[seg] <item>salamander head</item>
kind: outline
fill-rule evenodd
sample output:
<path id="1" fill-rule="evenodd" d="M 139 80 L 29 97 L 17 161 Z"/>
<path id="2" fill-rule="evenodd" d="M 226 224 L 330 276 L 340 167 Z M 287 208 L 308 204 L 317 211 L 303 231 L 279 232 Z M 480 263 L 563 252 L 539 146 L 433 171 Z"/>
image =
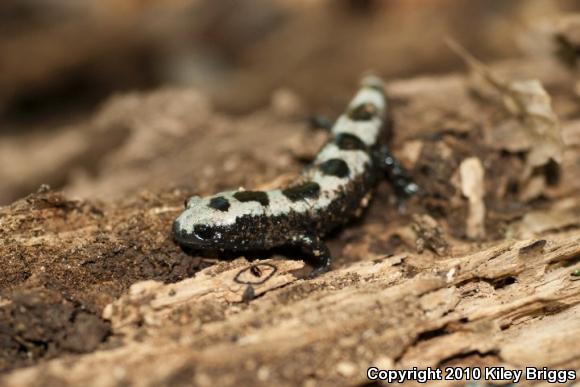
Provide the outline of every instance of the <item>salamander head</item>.
<path id="1" fill-rule="evenodd" d="M 240 224 L 242 220 L 263 214 L 263 205 L 252 196 L 252 200 L 247 200 L 253 192 L 247 191 L 238 191 L 221 193 L 212 197 L 204 198 L 195 196 L 188 200 L 186 208 L 177 218 L 173 224 L 173 237 L 181 245 L 197 248 L 208 249 L 223 249 L 240 248 L 241 241 L 246 239 L 243 234 L 243 228 Z"/>

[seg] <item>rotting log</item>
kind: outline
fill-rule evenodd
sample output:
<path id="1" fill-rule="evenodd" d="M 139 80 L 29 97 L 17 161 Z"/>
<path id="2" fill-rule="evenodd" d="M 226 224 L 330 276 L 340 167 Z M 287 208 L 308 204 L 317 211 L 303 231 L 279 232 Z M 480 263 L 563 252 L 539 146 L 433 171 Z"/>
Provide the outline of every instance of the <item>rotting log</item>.
<path id="1" fill-rule="evenodd" d="M 559 184 L 542 187 L 541 200 L 527 201 L 510 192 L 524 166 L 519 158 L 489 144 L 487 134 L 503 119 L 498 106 L 474 96 L 465 76 L 429 77 L 393 82 L 388 88 L 395 125 L 394 150 L 413 171 L 426 194 L 409 202 L 407 213 L 399 213 L 391 201 L 389 187 L 381 186 L 365 218 L 331 239 L 330 246 L 336 258 L 333 271 L 312 280 L 301 279 L 304 263 L 277 256 L 250 262 L 243 257 L 228 261 L 188 256 L 171 241 L 168 228 L 190 192 L 208 193 L 218 187 L 240 184 L 268 184 L 273 177 L 300 167 L 290 156 L 314 135 L 290 118 L 268 110 L 233 122 L 211 111 L 198 97 L 185 91 L 121 98 L 113 102 L 90 126 L 88 133 L 108 136 L 123 128 L 125 139 L 101 157 L 100 175 L 71 181 L 71 191 L 106 195 L 116 190 L 117 200 L 76 200 L 45 189 L 0 210 L 0 257 L 3 270 L 0 304 L 0 337 L 3 347 L 1 384 L 8 386 L 33 385 L 270 385 L 365 384 L 367 367 L 392 368 L 463 366 L 551 367 L 580 370 L 580 280 L 573 274 L 580 268 L 579 187 L 580 128 L 565 72 L 543 66 L 497 66 L 498 71 L 528 73 L 542 80 L 552 90 L 566 148 L 562 159 Z M 475 156 L 486 171 L 474 181 L 485 183 L 485 236 L 466 234 L 470 201 L 482 205 L 479 188 L 466 190 L 460 166 Z M 171 133 L 132 118 L 144 111 L 175 123 Z M 187 179 L 199 184 L 192 190 L 163 187 L 170 178 L 183 185 Z M 253 141 L 265 126 L 280 129 L 268 131 L 269 143 Z M 220 158 L 249 155 L 242 164 Z M 203 114 L 184 114 L 194 104 Z M 151 188 L 152 192 L 132 193 L 136 187 Z M 218 140 L 223 144 L 215 150 L 208 145 Z M 175 100 L 173 110 L 162 109 Z"/>

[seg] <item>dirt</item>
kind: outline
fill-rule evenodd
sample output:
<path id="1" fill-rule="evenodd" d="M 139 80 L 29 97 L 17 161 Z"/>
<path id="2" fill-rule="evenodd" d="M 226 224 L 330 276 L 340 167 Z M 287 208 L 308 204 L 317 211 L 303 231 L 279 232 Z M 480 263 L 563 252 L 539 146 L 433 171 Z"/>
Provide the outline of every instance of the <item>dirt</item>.
<path id="1" fill-rule="evenodd" d="M 100 317 L 103 307 L 118 297 L 134 282 L 145 279 L 154 279 L 171 282 L 187 278 L 205 266 L 201 260 L 188 257 L 171 241 L 164 229 L 172 216 L 157 213 L 152 217 L 163 197 L 144 197 L 115 209 L 102 204 L 67 200 L 61 193 L 43 191 L 32 195 L 2 209 L 2 258 L 5 269 L 1 284 L 4 306 L 2 310 L 3 340 L 1 355 L 3 368 L 32 364 L 45 356 L 52 357 L 60 354 L 91 351 L 98 347 L 110 333 L 109 324 Z M 176 195 L 165 195 L 164 205 L 174 201 Z"/>

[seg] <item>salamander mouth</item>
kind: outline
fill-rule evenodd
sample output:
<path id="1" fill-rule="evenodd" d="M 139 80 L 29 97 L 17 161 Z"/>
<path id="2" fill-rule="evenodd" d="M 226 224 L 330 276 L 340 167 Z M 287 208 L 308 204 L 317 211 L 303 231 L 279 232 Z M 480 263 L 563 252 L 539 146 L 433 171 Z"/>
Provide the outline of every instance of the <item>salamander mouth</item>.
<path id="1" fill-rule="evenodd" d="M 194 232 L 190 233 L 183 229 L 177 220 L 172 224 L 172 232 L 173 240 L 179 245 L 187 249 L 205 251 L 260 251 L 265 250 L 259 245 L 248 243 L 236 243 L 236 241 L 225 239 L 204 239 L 199 235 Z M 216 234 L 224 231 L 222 230 L 216 230 Z"/>
<path id="2" fill-rule="evenodd" d="M 181 228 L 179 223 L 177 220 L 173 222 L 172 229 L 172 234 L 174 241 L 180 245 L 185 247 L 198 248 L 202 248 L 207 247 L 207 241 L 202 240 L 198 238 L 195 234 L 191 233 L 187 233 L 186 231 Z"/>
<path id="3" fill-rule="evenodd" d="M 220 240 L 213 237 L 213 232 L 211 235 L 198 232 L 188 232 L 181 227 L 178 220 L 175 220 L 172 226 L 172 232 L 173 240 L 178 244 L 183 247 L 196 250 L 232 250 L 236 247 L 227 241 Z"/>

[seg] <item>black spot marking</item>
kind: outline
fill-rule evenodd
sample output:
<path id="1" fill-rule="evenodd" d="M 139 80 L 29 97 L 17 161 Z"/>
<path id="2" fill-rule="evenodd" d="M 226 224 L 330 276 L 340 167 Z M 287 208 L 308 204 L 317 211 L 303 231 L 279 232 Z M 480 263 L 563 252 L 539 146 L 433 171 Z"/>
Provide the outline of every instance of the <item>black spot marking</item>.
<path id="1" fill-rule="evenodd" d="M 355 121 L 366 121 L 370 120 L 375 117 L 378 111 L 377 107 L 374 104 L 366 102 L 368 103 L 363 103 L 350 110 L 348 114 L 351 119 Z"/>
<path id="2" fill-rule="evenodd" d="M 286 197 L 292 201 L 296 201 L 307 198 L 317 198 L 320 192 L 320 187 L 318 183 L 314 182 L 306 182 L 306 183 L 285 189 L 282 192 Z"/>
<path id="3" fill-rule="evenodd" d="M 238 201 L 243 202 L 255 201 L 260 203 L 261 205 L 265 206 L 269 205 L 269 200 L 268 196 L 265 192 L 261 191 L 239 191 L 232 196 L 238 200 Z"/>
<path id="4" fill-rule="evenodd" d="M 329 159 L 319 165 L 320 170 L 325 174 L 342 178 L 347 177 L 350 173 L 349 167 L 345 161 L 340 159 Z"/>
<path id="5" fill-rule="evenodd" d="M 225 198 L 221 196 L 219 196 L 211 199 L 208 206 L 217 210 L 225 212 L 229 209 L 230 205 L 229 201 Z"/>
<path id="6" fill-rule="evenodd" d="M 334 140 L 339 149 L 344 150 L 367 150 L 367 146 L 358 136 L 347 133 L 341 133 L 336 136 L 335 140 Z"/>

